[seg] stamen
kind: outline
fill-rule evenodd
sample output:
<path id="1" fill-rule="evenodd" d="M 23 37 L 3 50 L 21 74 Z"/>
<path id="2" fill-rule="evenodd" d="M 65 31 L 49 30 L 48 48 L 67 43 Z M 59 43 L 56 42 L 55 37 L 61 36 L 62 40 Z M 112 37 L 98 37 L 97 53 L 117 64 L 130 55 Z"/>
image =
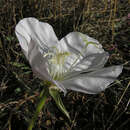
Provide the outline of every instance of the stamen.
<path id="1" fill-rule="evenodd" d="M 50 67 L 48 72 L 49 72 L 53 79 L 58 80 L 62 79 L 64 76 L 65 71 L 66 71 L 64 66 L 65 62 L 65 61 L 70 54 L 69 52 L 61 52 L 55 47 L 53 47 L 53 51 L 56 51 L 54 52 L 49 52 L 44 55 L 44 57 L 47 57 L 48 61 L 48 63 L 49 67 Z"/>

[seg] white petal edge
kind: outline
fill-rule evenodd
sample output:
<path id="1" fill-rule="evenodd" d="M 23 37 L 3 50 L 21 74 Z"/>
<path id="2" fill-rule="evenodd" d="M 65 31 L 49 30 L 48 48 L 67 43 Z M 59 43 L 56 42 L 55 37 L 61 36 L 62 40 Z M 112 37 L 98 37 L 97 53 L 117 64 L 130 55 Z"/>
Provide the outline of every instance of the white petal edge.
<path id="1" fill-rule="evenodd" d="M 99 42 L 95 39 L 91 37 L 88 36 L 88 35 L 78 32 L 72 32 L 68 34 L 60 40 L 60 46 L 59 48 L 63 51 L 67 51 L 72 52 L 78 55 L 78 54 L 82 54 L 81 55 L 86 57 L 86 56 L 97 53 L 103 53 L 104 51 L 101 44 L 99 44 Z M 88 42 L 92 42 L 96 44 L 88 44 L 88 46 L 86 46 L 86 41 L 85 43 L 84 39 L 88 41 Z"/>
<path id="2" fill-rule="evenodd" d="M 46 47 L 56 46 L 58 42 L 58 40 L 54 31 L 53 30 L 52 26 L 47 23 L 43 22 L 41 22 L 35 18 L 31 17 L 29 18 L 25 18 L 23 19 L 16 25 L 15 32 L 22 48 L 23 49 L 27 52 L 29 43 L 30 43 L 31 38 L 32 39 L 36 42 L 34 43 L 37 44 L 43 49 L 44 49 L 46 45 Z"/>
<path id="3" fill-rule="evenodd" d="M 71 68 L 75 68 L 73 67 L 77 65 L 75 64 L 80 64 L 80 61 L 84 59 L 83 58 L 87 57 L 87 56 L 95 54 L 99 54 L 104 53 L 104 49 L 103 49 L 101 44 L 99 44 L 99 43 L 96 39 L 92 38 L 87 35 L 83 34 L 79 32 L 71 32 L 60 40 L 60 45 L 59 43 L 57 47 L 60 52 L 68 52 L 72 55 L 68 56 L 68 60 L 64 63 L 65 69 Z M 84 37 L 88 42 L 92 42 L 95 44 L 89 44 L 87 45 L 84 41 L 82 37 Z"/>
<path id="4" fill-rule="evenodd" d="M 91 94 L 95 94 L 99 93 L 109 87 L 108 85 L 115 81 L 116 79 L 122 71 L 123 67 L 122 65 L 118 66 L 114 66 L 100 69 L 100 70 L 94 72 L 88 73 L 84 73 L 70 79 L 62 81 L 61 82 L 66 89 L 72 90 L 84 93 Z"/>
<path id="5" fill-rule="evenodd" d="M 93 71 L 95 71 L 103 67 L 104 67 L 104 66 L 107 61 L 109 57 L 109 54 L 106 52 L 103 53 L 99 54 L 101 53 L 94 54 L 87 56 L 81 60 L 80 61 L 80 62 L 73 67 L 70 71 L 71 72 L 69 72 L 65 75 L 64 79 L 70 79 L 70 78 L 80 74 L 84 72 L 88 72 L 86 73 Z"/>
<path id="6" fill-rule="evenodd" d="M 87 56 L 81 60 L 80 60 L 78 64 L 77 64 L 73 67 L 72 71 L 82 71 L 86 72 L 96 70 L 94 69 L 98 69 L 104 67 L 104 66 L 107 61 L 109 57 L 109 54 L 106 52 L 102 53 L 93 54 L 88 56 Z"/>

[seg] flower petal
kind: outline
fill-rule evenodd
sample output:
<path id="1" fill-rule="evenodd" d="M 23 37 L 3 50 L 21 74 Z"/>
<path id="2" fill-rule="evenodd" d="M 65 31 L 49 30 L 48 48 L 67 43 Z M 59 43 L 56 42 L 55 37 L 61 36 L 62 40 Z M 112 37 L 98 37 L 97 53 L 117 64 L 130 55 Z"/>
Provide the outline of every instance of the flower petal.
<path id="1" fill-rule="evenodd" d="M 107 61 L 109 57 L 109 54 L 106 52 L 102 53 L 94 54 L 87 56 L 81 60 L 79 60 L 81 61 L 72 68 L 71 69 L 65 76 L 64 79 L 68 79 L 75 76 L 85 72 L 89 73 L 88 72 L 94 71 L 103 67 L 104 67 L 104 66 Z"/>
<path id="2" fill-rule="evenodd" d="M 19 23 L 16 27 L 15 32 L 17 37 L 19 41 L 20 47 L 21 45 L 22 50 L 28 60 L 28 45 L 30 42 L 31 38 L 30 37 L 24 29 L 24 27 L 23 29 L 20 25 L 19 27 Z"/>
<path id="3" fill-rule="evenodd" d="M 107 61 L 109 57 L 109 54 L 106 52 L 102 53 L 93 54 L 88 56 L 87 56 L 84 58 L 77 64 L 73 67 L 72 71 L 86 71 L 84 72 L 92 71 L 96 69 L 98 69 L 104 67 L 104 66 Z"/>
<path id="4" fill-rule="evenodd" d="M 27 53 L 28 53 L 28 46 L 30 42 L 30 39 L 33 39 L 36 43 L 34 44 L 38 44 L 42 49 L 44 49 L 46 45 L 46 47 L 50 47 L 56 45 L 57 42 L 58 44 L 58 40 L 56 36 L 54 31 L 53 30 L 52 26 L 47 23 L 43 22 L 39 22 L 37 19 L 33 18 L 24 18 L 24 19 L 20 21 L 17 25 L 15 29 L 16 34 L 20 42 L 20 44 L 23 50 Z"/>
<path id="5" fill-rule="evenodd" d="M 70 70 L 77 64 L 79 65 L 81 60 L 82 63 L 83 57 L 85 60 L 85 57 L 95 54 L 99 54 L 104 53 L 104 49 L 103 51 L 101 44 L 96 40 L 86 35 L 79 32 L 72 32 L 70 33 L 60 40 L 60 45 L 59 43 L 57 47 L 60 52 L 68 52 L 72 55 L 68 56 L 68 60 L 66 60 L 65 65 L 64 65 L 66 69 L 70 68 L 69 71 L 71 72 Z"/>
<path id="6" fill-rule="evenodd" d="M 48 69 L 47 71 L 48 66 L 47 62 L 48 62 L 46 58 L 42 57 L 44 56 L 42 55 L 40 49 L 39 51 L 39 46 L 37 46 L 37 44 L 32 40 L 31 40 L 28 47 L 28 59 L 34 73 L 40 78 L 44 80 L 47 80 L 52 81 L 52 79 L 50 75 L 48 73 Z"/>
<path id="7" fill-rule="evenodd" d="M 91 94 L 96 94 L 100 92 L 105 90 L 105 89 L 109 87 L 108 85 L 117 79 L 115 78 L 119 76 L 118 75 L 122 72 L 123 66 L 113 66 L 111 67 L 103 68 L 97 71 L 89 73 L 84 73 L 70 79 L 62 81 L 61 82 L 64 86 L 67 90 L 68 89 L 81 92 Z"/>
<path id="8" fill-rule="evenodd" d="M 87 35 L 83 34 L 79 32 L 72 32 L 70 33 L 60 40 L 61 45 L 61 49 L 66 50 L 70 52 L 72 52 L 78 54 L 79 54 L 86 57 L 87 56 L 93 54 L 99 53 L 103 53 L 105 51 L 102 49 L 102 45 L 100 44 L 99 43 L 97 40 L 92 38 Z"/>

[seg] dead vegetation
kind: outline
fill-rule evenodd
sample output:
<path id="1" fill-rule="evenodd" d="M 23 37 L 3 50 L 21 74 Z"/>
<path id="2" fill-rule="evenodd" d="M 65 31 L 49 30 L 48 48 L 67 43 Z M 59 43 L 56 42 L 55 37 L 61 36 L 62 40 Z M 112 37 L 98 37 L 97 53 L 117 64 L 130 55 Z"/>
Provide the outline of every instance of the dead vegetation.
<path id="1" fill-rule="evenodd" d="M 113 86 L 105 91 L 105 92 L 98 95 L 86 95 L 81 93 L 71 92 L 70 91 L 66 97 L 63 96 L 64 103 L 73 121 L 71 125 L 66 118 L 56 107 L 54 102 L 49 98 L 45 108 L 40 114 L 34 130 L 46 129 L 49 130 L 92 130 L 116 130 L 128 130 L 128 126 L 130 121 L 128 117 L 130 114 L 129 108 L 130 98 L 130 92 L 129 88 L 130 82 L 130 33 L 130 19 L 128 15 L 130 15 L 130 0 L 57 0 L 1 0 L 0 4 L 0 74 L 0 130 L 26 130 L 27 128 L 28 122 L 35 110 L 38 100 L 37 98 L 41 89 L 47 85 L 42 86 L 41 81 L 34 76 L 27 61 L 22 53 L 14 32 L 17 22 L 21 19 L 27 17 L 35 17 L 40 20 L 50 23 L 54 28 L 59 39 L 72 31 L 79 31 L 87 34 L 100 41 L 106 51 L 110 52 L 110 57 L 107 65 L 124 64 L 123 72 L 116 82 L 111 85 Z"/>

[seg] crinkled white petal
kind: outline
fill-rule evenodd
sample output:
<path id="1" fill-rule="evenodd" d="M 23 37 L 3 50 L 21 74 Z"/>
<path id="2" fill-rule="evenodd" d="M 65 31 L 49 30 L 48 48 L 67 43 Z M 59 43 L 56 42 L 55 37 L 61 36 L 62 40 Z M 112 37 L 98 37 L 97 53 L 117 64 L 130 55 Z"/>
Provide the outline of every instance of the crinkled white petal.
<path id="1" fill-rule="evenodd" d="M 52 26 L 47 23 L 38 21 L 36 18 L 25 18 L 21 20 L 16 26 L 15 31 L 18 39 L 23 50 L 27 53 L 28 53 L 28 46 L 30 42 L 31 38 L 32 39 L 36 42 L 34 43 L 37 44 L 44 50 L 44 49 L 55 45 L 56 46 L 58 42 L 58 40 L 56 36 L 54 31 L 53 30 Z"/>
<path id="2" fill-rule="evenodd" d="M 92 38 L 87 35 L 83 34 L 79 32 L 72 32 L 70 33 L 60 40 L 61 48 L 61 50 L 67 50 L 74 53 L 78 55 L 78 54 L 82 54 L 81 55 L 86 57 L 87 56 L 93 54 L 99 53 L 103 53 L 104 51 L 101 44 L 99 44 L 99 43 L 96 39 Z"/>
<path id="3" fill-rule="evenodd" d="M 64 65 L 65 69 L 71 72 L 71 69 L 78 64 L 77 68 L 79 68 L 80 65 L 80 70 L 83 66 L 84 69 L 85 65 L 84 68 L 83 65 L 84 63 L 82 62 L 84 58 L 85 59 L 87 56 L 95 54 L 99 54 L 104 53 L 104 50 L 103 50 L 101 45 L 97 40 L 90 37 L 86 35 L 79 32 L 72 32 L 70 33 L 60 40 L 60 44 L 58 44 L 57 48 L 62 52 L 68 52 L 72 55 L 68 56 L 68 57 Z M 87 59 L 85 64 L 87 64 L 86 69 L 89 63 L 91 64 L 90 61 L 87 61 Z M 82 63 L 80 64 L 81 61 Z"/>
<path id="4" fill-rule="evenodd" d="M 43 56 L 39 50 L 39 46 L 37 46 L 33 40 L 31 40 L 28 47 L 28 59 L 34 73 L 40 78 L 44 80 L 48 80 L 51 81 L 52 79 L 50 75 L 49 74 L 47 69 L 48 69 L 47 59 L 43 57 Z"/>
<path id="5" fill-rule="evenodd" d="M 99 70 L 89 73 L 84 73 L 70 79 L 62 81 L 60 82 L 63 84 L 66 89 L 72 90 L 84 93 L 92 94 L 96 94 L 100 92 L 105 90 L 105 89 L 109 87 L 108 85 L 112 83 L 112 82 L 116 80 L 116 79 L 122 71 L 123 66 L 113 66 L 111 67 L 103 68 Z"/>
<path id="6" fill-rule="evenodd" d="M 28 59 L 33 70 L 40 78 L 50 80 L 51 78 L 49 74 L 48 73 L 48 62 L 43 56 L 46 52 L 47 54 L 50 47 L 55 45 L 56 46 L 58 42 L 58 40 L 54 32 L 52 27 L 48 23 L 40 22 L 37 19 L 33 18 L 25 18 L 22 20 L 16 25 L 15 32 L 18 39 L 21 47 L 27 59 Z"/>
<path id="7" fill-rule="evenodd" d="M 27 59 L 28 59 L 28 46 L 30 42 L 31 38 L 30 37 L 24 29 L 24 27 L 23 29 L 20 25 L 19 27 L 19 23 L 16 27 L 15 32 L 17 37 L 19 41 L 20 47 L 21 45 L 22 50 L 24 53 Z"/>
<path id="8" fill-rule="evenodd" d="M 77 64 L 73 67 L 72 71 L 86 71 L 84 72 L 92 71 L 96 69 L 98 69 L 104 67 L 104 66 L 107 61 L 109 57 L 109 54 L 106 52 L 102 53 L 93 54 L 88 56 L 87 56 L 84 58 Z"/>
<path id="9" fill-rule="evenodd" d="M 57 46 L 57 50 L 58 48 L 59 52 L 64 53 L 65 52 L 66 53 L 67 51 L 68 55 L 65 60 L 64 65 L 64 69 L 66 73 L 74 63 L 75 64 L 79 62 L 83 57 L 79 55 L 79 53 L 74 51 L 74 50 L 69 47 L 64 41 L 63 39 L 65 38 L 62 38 Z"/>
<path id="10" fill-rule="evenodd" d="M 77 64 L 72 68 L 70 72 L 65 75 L 64 79 L 68 79 L 75 76 L 80 74 L 84 72 L 88 72 L 86 73 L 93 71 L 95 71 L 103 67 L 104 67 L 104 66 L 107 61 L 109 57 L 109 54 L 106 52 L 102 53 L 94 54 L 84 57 L 86 58 L 84 58 Z"/>

